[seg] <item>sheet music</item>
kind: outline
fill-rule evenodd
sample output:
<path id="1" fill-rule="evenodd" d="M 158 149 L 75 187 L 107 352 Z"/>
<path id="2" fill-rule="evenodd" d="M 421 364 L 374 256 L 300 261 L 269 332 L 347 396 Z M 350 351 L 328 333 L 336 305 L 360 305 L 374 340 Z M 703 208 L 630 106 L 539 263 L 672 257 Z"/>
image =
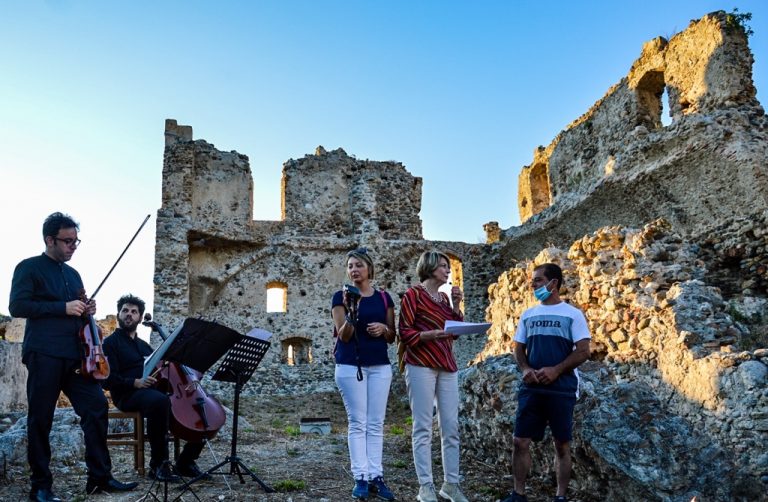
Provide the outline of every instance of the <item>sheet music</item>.
<path id="1" fill-rule="evenodd" d="M 246 336 L 254 338 L 265 341 L 269 341 L 272 336 L 272 333 L 262 329 L 258 328 L 254 328 L 247 333 Z"/>
<path id="2" fill-rule="evenodd" d="M 447 320 L 445 323 L 444 331 L 456 335 L 471 334 L 484 333 L 491 327 L 492 323 L 472 323 Z"/>

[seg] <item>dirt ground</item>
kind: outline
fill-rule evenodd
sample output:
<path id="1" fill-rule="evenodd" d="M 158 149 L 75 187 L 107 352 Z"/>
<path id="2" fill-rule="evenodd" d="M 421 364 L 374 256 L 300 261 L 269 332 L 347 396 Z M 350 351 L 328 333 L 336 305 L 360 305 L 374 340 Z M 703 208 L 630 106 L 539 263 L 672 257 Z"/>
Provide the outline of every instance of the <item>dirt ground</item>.
<path id="1" fill-rule="evenodd" d="M 209 481 L 194 483 L 190 492 L 179 493 L 178 485 L 170 484 L 166 500 L 200 501 L 326 501 L 331 502 L 351 500 L 352 480 L 346 441 L 346 415 L 339 394 L 335 392 L 289 397 L 263 396 L 241 400 L 241 414 L 250 426 L 240 427 L 237 446 L 238 457 L 265 483 L 277 491 L 268 494 L 247 475 L 243 484 L 236 475 L 216 475 Z M 414 501 L 419 490 L 411 455 L 410 414 L 403 389 L 394 382 L 385 423 L 384 478 L 400 501 Z M 102 494 L 86 496 L 84 489 L 86 477 L 81 461 L 76 466 L 54 465 L 54 493 L 70 502 L 89 501 L 114 502 L 165 500 L 162 484 L 152 487 L 152 479 L 139 477 L 133 468 L 132 451 L 127 448 L 111 448 L 114 476 L 121 481 L 139 480 L 140 484 L 135 491 L 120 495 Z M 490 466 L 462 457 L 461 470 L 463 476 L 462 489 L 471 501 L 494 502 L 510 491 L 512 483 L 507 466 Z M 4 465 L 0 487 L 0 501 L 28 501 L 28 472 L 26 466 Z M 230 437 L 216 437 L 211 443 L 217 462 L 206 448 L 198 463 L 202 469 L 208 469 L 227 457 L 231 450 Z M 298 433 L 301 417 L 331 417 L 332 434 L 324 435 Z M 538 489 L 528 493 L 530 502 L 550 501 L 555 489 L 533 480 Z M 442 479 L 439 449 L 439 437 L 436 432 L 433 441 L 433 468 L 438 489 Z"/>

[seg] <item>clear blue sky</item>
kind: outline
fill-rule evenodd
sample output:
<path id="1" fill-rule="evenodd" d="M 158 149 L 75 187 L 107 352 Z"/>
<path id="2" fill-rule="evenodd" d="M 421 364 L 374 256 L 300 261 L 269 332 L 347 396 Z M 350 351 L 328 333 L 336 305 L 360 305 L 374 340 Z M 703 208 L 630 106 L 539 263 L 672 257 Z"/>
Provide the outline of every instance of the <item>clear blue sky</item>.
<path id="1" fill-rule="evenodd" d="M 99 318 L 114 311 L 117 297 L 128 290 L 152 302 L 154 218 L 160 203 L 164 119 L 173 117 L 221 150 L 236 150 L 250 157 L 255 189 L 255 220 L 279 219 L 281 163 L 313 152 L 319 144 L 329 150 L 340 147 L 359 158 L 402 161 L 411 173 L 424 178 L 422 216 L 426 239 L 483 241 L 482 224 L 495 219 L 504 229 L 518 224 L 517 176 L 538 145 L 546 145 L 571 121 L 583 113 L 627 73 L 645 41 L 660 35 L 668 38 L 687 27 L 689 21 L 717 9 L 753 12 L 751 47 L 755 55 L 754 76 L 762 103 L 766 101 L 768 42 L 768 2 L 658 1 L 325 1 L 150 1 L 112 2 L 4 0 L 0 22 L 0 162 L 2 190 L 0 205 L 6 220 L 5 242 L 0 253 L 0 312 L 6 313 L 12 270 L 19 260 L 42 252 L 41 223 L 46 215 L 57 210 L 71 213 L 81 224 L 82 245 L 70 263 L 81 272 L 91 294 L 147 213 L 154 217 L 98 296 Z"/>

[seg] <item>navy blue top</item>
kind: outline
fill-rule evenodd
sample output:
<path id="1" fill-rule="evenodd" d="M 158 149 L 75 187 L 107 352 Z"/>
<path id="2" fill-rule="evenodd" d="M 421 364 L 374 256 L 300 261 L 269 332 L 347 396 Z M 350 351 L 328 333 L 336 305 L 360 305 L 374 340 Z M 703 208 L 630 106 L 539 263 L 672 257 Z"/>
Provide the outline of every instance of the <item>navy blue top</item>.
<path id="1" fill-rule="evenodd" d="M 84 323 L 80 316 L 67 316 L 66 311 L 66 302 L 79 299 L 83 284 L 80 276 L 76 270 L 65 263 L 57 261 L 44 254 L 26 259 L 19 263 L 14 271 L 10 296 L 9 309 L 11 316 L 19 318 L 26 318 L 25 332 L 22 349 L 22 360 L 26 361 L 30 352 L 37 352 L 54 357 L 76 360 L 82 358 L 82 351 L 79 332 Z"/>
<path id="2" fill-rule="evenodd" d="M 388 309 L 394 306 L 390 295 L 386 292 L 374 290 L 374 294 L 368 297 L 362 297 L 358 307 L 358 318 L 355 327 L 355 334 L 347 343 L 337 337 L 334 352 L 336 364 L 357 365 L 357 354 L 360 354 L 360 366 L 389 365 L 388 350 L 388 344 L 384 336 L 372 337 L 367 332 L 367 324 L 377 322 L 387 325 L 386 315 Z M 332 307 L 343 306 L 343 291 L 338 291 L 333 295 Z M 386 306 L 382 296 L 386 297 Z"/>

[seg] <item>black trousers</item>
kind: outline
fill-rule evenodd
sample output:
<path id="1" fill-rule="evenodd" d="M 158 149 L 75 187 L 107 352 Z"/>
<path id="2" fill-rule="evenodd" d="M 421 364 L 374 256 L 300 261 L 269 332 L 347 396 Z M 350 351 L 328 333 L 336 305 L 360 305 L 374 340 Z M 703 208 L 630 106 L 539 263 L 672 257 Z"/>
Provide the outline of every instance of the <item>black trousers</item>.
<path id="1" fill-rule="evenodd" d="M 27 453 L 31 472 L 30 478 L 32 489 L 52 488 L 53 478 L 49 467 L 51 458 L 50 436 L 56 404 L 61 391 L 67 396 L 80 420 L 80 424 L 84 434 L 85 448 L 85 459 L 88 472 L 88 479 L 97 482 L 102 482 L 111 478 L 111 462 L 106 443 L 108 403 L 100 384 L 96 381 L 75 373 L 81 364 L 79 360 L 64 359 L 33 352 L 25 356 L 25 364 L 28 370 L 27 387 L 28 411 L 27 427 L 28 443 Z"/>
<path id="2" fill-rule="evenodd" d="M 169 397 L 165 393 L 152 388 L 138 389 L 121 398 L 118 407 L 123 411 L 140 411 L 147 421 L 147 434 L 151 448 L 150 461 L 150 469 L 157 469 L 164 461 L 169 459 L 168 436 L 171 410 Z M 187 442 L 177 460 L 178 465 L 188 466 L 198 458 L 204 446 L 204 442 Z"/>

